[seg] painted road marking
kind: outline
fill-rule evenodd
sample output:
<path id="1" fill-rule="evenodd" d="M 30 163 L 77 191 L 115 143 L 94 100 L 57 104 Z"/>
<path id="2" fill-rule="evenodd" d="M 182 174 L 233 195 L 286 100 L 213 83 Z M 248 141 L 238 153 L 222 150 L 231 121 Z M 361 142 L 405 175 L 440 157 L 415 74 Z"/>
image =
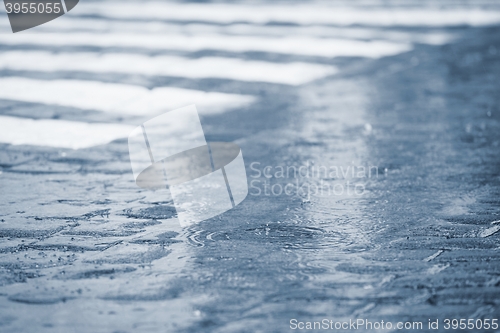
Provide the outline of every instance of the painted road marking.
<path id="1" fill-rule="evenodd" d="M 87 46 L 108 48 L 109 47 L 142 48 L 156 50 L 175 50 L 191 52 L 196 52 L 206 50 L 219 50 L 233 52 L 262 52 L 311 56 L 334 57 L 358 57 L 377 58 L 394 55 L 409 51 L 413 48 L 410 43 L 399 43 L 381 40 L 369 41 L 310 37 L 306 36 L 271 37 L 223 35 L 214 34 L 206 35 L 188 35 L 156 33 L 141 34 L 133 33 L 89 33 L 75 32 L 73 33 L 29 33 L 13 35 L 0 34 L 0 44 L 9 45 L 40 45 L 45 47 L 62 46 Z"/>
<path id="2" fill-rule="evenodd" d="M 275 22 L 309 25 L 314 24 L 341 25 L 398 26 L 457 26 L 464 25 L 479 26 L 492 25 L 500 23 L 500 11 L 488 8 L 480 9 L 455 8 L 445 9 L 434 7 L 414 9 L 410 8 L 359 8 L 310 4 L 304 5 L 260 5 L 222 4 L 185 4 L 152 2 L 132 3 L 111 1 L 103 3 L 82 3 L 79 7 L 78 15 L 97 15 L 103 17 L 123 19 L 151 19 L 181 21 L 192 21 L 222 23 L 249 22 L 259 24 L 263 24 Z"/>
<path id="3" fill-rule="evenodd" d="M 161 87 L 150 90 L 144 87 L 131 85 L 93 81 L 71 80 L 39 80 L 17 77 L 0 78 L 0 98 L 5 99 L 36 103 L 40 103 L 131 115 L 146 115 L 174 109 L 183 106 L 195 103 L 204 111 L 200 114 L 211 114 L 222 113 L 231 109 L 247 106 L 255 101 L 255 97 L 248 95 L 231 94 L 167 87 Z"/>
<path id="4" fill-rule="evenodd" d="M 191 59 L 174 56 L 150 56 L 137 54 L 117 53 L 54 53 L 43 51 L 9 51 L 0 53 L 0 69 L 27 71 L 40 71 L 44 72 L 65 71 L 78 71 L 98 73 L 117 73 L 138 74 L 150 76 L 170 76 L 194 79 L 215 78 L 259 82 L 266 82 L 291 85 L 299 85 L 330 75 L 334 74 L 338 71 L 336 67 L 328 65 L 312 64 L 296 62 L 290 63 L 274 63 L 262 61 L 248 61 L 240 59 L 213 57 L 206 57 L 198 59 Z"/>
<path id="5" fill-rule="evenodd" d="M 134 126 L 119 124 L 90 123 L 48 119 L 38 120 L 5 116 L 0 116 L 0 142 L 16 145 L 30 145 L 78 149 L 109 143 L 114 140 L 127 137 L 130 132 L 134 129 Z"/>

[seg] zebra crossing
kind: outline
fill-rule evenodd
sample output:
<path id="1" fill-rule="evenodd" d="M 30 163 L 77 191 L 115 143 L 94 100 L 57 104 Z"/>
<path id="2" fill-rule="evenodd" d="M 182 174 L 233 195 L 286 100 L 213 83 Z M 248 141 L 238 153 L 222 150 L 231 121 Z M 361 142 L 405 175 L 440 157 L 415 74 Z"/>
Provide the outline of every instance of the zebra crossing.
<path id="1" fill-rule="evenodd" d="M 339 58 L 358 59 L 374 59 L 400 54 L 412 50 L 416 44 L 440 45 L 452 42 L 457 36 L 443 28 L 467 26 L 486 26 L 500 23 L 500 11 L 489 8 L 426 7 L 386 9 L 374 4 L 372 8 L 319 4 L 308 5 L 264 4 L 214 4 L 105 1 L 82 3 L 72 12 L 57 20 L 23 33 L 11 34 L 6 15 L 0 24 L 0 100 L 31 103 L 50 108 L 58 106 L 123 115 L 123 121 L 114 123 L 89 121 L 83 112 L 78 122 L 59 119 L 34 119 L 20 115 L 0 115 L 0 142 L 15 145 L 21 144 L 78 149 L 104 144 L 116 139 L 126 137 L 131 127 L 129 117 L 145 117 L 194 103 L 198 105 L 202 116 L 236 111 L 240 108 L 251 108 L 260 98 L 251 91 L 244 91 L 245 83 L 281 85 L 300 89 L 301 85 L 342 73 L 343 68 L 334 61 Z M 198 81 L 214 79 L 244 84 L 233 92 L 214 91 Z M 195 89 L 156 84 L 154 79 L 160 77 L 190 80 Z M 114 78 L 114 74 L 140 76 L 137 84 L 124 83 Z"/>

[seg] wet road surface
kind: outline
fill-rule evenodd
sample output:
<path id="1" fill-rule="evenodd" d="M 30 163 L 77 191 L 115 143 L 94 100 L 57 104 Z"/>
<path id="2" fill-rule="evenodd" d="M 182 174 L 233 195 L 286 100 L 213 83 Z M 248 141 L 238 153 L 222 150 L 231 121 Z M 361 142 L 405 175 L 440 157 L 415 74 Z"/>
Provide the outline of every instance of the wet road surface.
<path id="1" fill-rule="evenodd" d="M 164 86 L 255 96 L 257 101 L 229 112 L 200 114 L 208 141 L 235 141 L 242 147 L 250 188 L 248 198 L 236 208 L 208 221 L 184 229 L 180 228 L 168 191 L 146 191 L 136 187 L 131 175 L 126 138 L 77 150 L 45 146 L 0 144 L 0 171 L 0 332 L 289 332 L 291 319 L 307 321 L 363 319 L 397 322 L 424 322 L 424 332 L 429 318 L 499 318 L 500 264 L 499 259 L 500 145 L 500 29 L 496 27 L 460 27 L 443 28 L 442 32 L 456 35 L 454 41 L 440 45 L 415 43 L 411 50 L 377 59 L 354 57 L 333 58 L 259 52 L 203 51 L 189 57 L 218 56 L 280 62 L 298 61 L 339 67 L 339 72 L 299 86 L 238 80 L 59 71 L 24 71 L 3 68 L 2 76 L 22 76 L 38 80 L 71 79 L 140 85 L 150 88 Z M 151 117 L 146 115 L 124 115 L 61 105 L 52 106 L 6 98 L 0 101 L 1 116 L 136 125 Z M 412 35 L 429 32 L 427 27 L 402 29 Z M 0 46 L 4 49 L 22 49 L 26 46 Z"/>

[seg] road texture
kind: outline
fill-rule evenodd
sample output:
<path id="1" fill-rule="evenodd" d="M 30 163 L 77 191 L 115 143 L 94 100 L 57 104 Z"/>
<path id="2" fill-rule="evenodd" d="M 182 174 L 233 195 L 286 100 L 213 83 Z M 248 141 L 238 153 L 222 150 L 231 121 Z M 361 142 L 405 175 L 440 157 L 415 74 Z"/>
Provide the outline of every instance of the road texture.
<path id="1" fill-rule="evenodd" d="M 44 80 L 65 78 L 157 86 L 168 86 L 257 96 L 257 103 L 223 114 L 201 115 L 208 141 L 235 141 L 242 147 L 250 188 L 248 198 L 233 210 L 183 230 L 177 222 L 175 209 L 167 191 L 150 192 L 137 187 L 132 179 L 126 139 L 79 150 L 39 146 L 0 144 L 0 332 L 290 332 L 290 319 L 306 322 L 327 318 L 337 321 L 362 320 L 400 322 L 424 322 L 422 332 L 426 332 L 428 320 L 439 320 L 442 332 L 444 318 L 500 318 L 500 153 L 500 28 L 459 26 L 442 30 L 458 35 L 454 42 L 441 45 L 415 44 L 411 51 L 376 59 L 354 57 L 328 58 L 263 53 L 199 52 L 196 57 L 219 55 L 271 61 L 302 61 L 337 65 L 341 72 L 299 86 L 220 79 L 193 79 L 134 75 L 3 70 L 1 76 L 22 76 Z M 120 116 L 75 108 L 4 99 L 0 101 L 0 113 L 7 116 L 99 122 L 119 122 L 137 126 L 150 116 Z M 301 174 L 279 174 L 280 167 L 310 170 Z M 5 50 L 39 48 L 35 46 L 1 46 Z M 405 31 L 416 34 L 426 29 L 409 27 Z"/>

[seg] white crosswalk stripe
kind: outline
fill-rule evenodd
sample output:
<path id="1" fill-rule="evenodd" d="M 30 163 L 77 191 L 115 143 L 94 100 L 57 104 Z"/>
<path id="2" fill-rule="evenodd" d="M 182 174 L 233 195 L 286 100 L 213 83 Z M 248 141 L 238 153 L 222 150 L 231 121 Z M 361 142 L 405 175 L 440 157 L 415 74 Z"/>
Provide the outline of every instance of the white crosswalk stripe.
<path id="1" fill-rule="evenodd" d="M 60 32 L 73 33 L 77 32 L 108 33 L 160 34 L 177 35 L 213 35 L 256 36 L 267 37 L 304 36 L 311 37 L 362 40 L 383 40 L 402 43 L 418 43 L 436 45 L 446 44 L 454 39 L 454 34 L 442 31 L 439 27 L 426 32 L 407 32 L 404 28 L 390 29 L 383 27 L 344 27 L 321 25 L 296 26 L 268 25 L 264 26 L 246 23 L 239 23 L 228 25 L 219 25 L 200 23 L 177 24 L 160 21 L 154 21 L 141 22 L 126 20 L 113 20 L 73 17 L 63 17 L 48 24 L 40 26 L 34 31 L 29 31 L 30 35 L 42 32 Z M 8 22 L 0 22 L 0 31 L 11 31 Z"/>
<path id="2" fill-rule="evenodd" d="M 0 53 L 0 69 L 40 71 L 46 72 L 61 71 L 81 71 L 97 73 L 122 73 L 155 76 L 171 76 L 197 79 L 204 78 L 218 78 L 244 81 L 265 82 L 294 85 L 303 84 L 316 79 L 334 74 L 338 71 L 334 66 L 296 62 L 292 63 L 273 63 L 261 61 L 247 61 L 238 59 L 215 57 L 205 57 L 198 59 L 191 59 L 175 56 L 149 56 L 137 54 L 117 53 L 54 53 L 43 51 L 11 51 Z"/>
<path id="3" fill-rule="evenodd" d="M 398 54 L 412 49 L 410 43 L 396 43 L 388 41 L 369 41 L 300 37 L 267 38 L 248 36 L 234 36 L 212 35 L 195 36 L 179 35 L 151 34 L 118 33 L 108 34 L 81 33 L 36 33 L 38 34 L 0 35 L 0 44 L 13 45 L 66 46 L 79 46 L 141 48 L 152 50 L 177 50 L 189 52 L 194 52 L 206 50 L 219 50 L 231 52 L 268 52 L 272 53 L 327 57 L 352 56 L 376 58 Z"/>
<path id="4" fill-rule="evenodd" d="M 1 126 L 0 135 L 0 142 L 18 145 L 31 145 L 66 148 L 76 149 L 85 148 L 108 143 L 114 140 L 125 137 L 136 127 L 133 126 L 118 124 L 90 123 L 48 119 L 36 120 L 24 118 L 4 116 L 0 116 L 0 122 Z"/>
<path id="5" fill-rule="evenodd" d="M 166 111 L 190 104 L 198 104 L 204 113 L 220 113 L 229 108 L 243 107 L 253 102 L 255 97 L 247 95 L 228 94 L 215 92 L 208 92 L 170 87 L 161 87 L 150 90 L 145 87 L 113 83 L 106 83 L 94 81 L 70 80 L 56 80 L 48 81 L 15 77 L 0 78 L 0 98 L 26 102 L 40 103 L 116 113 L 127 115 L 149 115 Z"/>
<path id="6" fill-rule="evenodd" d="M 204 4 L 194 3 L 188 4 L 153 2 L 109 2 L 99 3 L 98 2 L 82 4 L 79 10 L 79 15 L 98 15 L 103 17 L 123 19 L 146 19 L 211 22 L 226 24 L 238 22 L 248 22 L 262 24 L 274 22 L 299 24 L 304 25 L 316 24 L 339 25 L 399 26 L 456 26 L 463 25 L 482 26 L 500 23 L 500 12 L 486 9 L 457 9 L 451 8 L 443 10 L 436 6 L 423 9 L 401 8 L 396 9 L 384 8 L 349 8 L 340 6 L 307 4 L 297 5 L 253 5 L 231 4 Z"/>

